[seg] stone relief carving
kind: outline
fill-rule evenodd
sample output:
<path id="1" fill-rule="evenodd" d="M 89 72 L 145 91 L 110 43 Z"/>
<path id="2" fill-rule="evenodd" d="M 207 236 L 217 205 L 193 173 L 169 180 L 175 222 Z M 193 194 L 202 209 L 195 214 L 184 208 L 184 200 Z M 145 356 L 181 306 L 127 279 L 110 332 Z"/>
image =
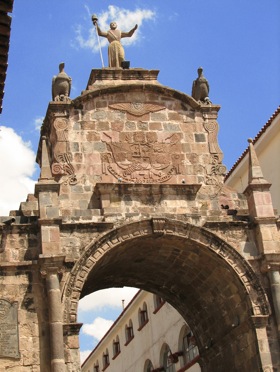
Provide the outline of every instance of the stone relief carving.
<path id="1" fill-rule="evenodd" d="M 11 303 L 4 299 L 0 299 L 0 357 L 18 358 L 20 357 L 19 348 L 18 322 L 18 316 L 17 312 L 18 308 L 18 302 Z"/>
<path id="2" fill-rule="evenodd" d="M 103 174 L 111 174 L 120 181 L 131 183 L 162 183 L 167 181 L 174 175 L 182 173 L 181 169 L 183 162 L 183 158 L 180 141 L 181 141 L 181 133 L 174 133 L 160 141 L 157 136 L 157 132 L 135 132 L 124 134 L 121 138 L 119 142 L 113 142 L 111 137 L 104 132 L 102 141 L 107 144 L 108 153 L 102 154 L 102 164 Z"/>
<path id="3" fill-rule="evenodd" d="M 222 182 L 220 182 L 220 177 L 218 176 L 222 176 L 224 175 L 226 171 L 226 167 L 222 164 L 219 161 L 219 156 L 216 154 L 212 154 L 211 157 L 211 161 L 209 165 L 207 167 L 206 184 L 209 185 L 218 185 Z"/>
<path id="4" fill-rule="evenodd" d="M 165 109 L 165 106 L 160 105 L 152 103 L 139 102 L 135 102 L 127 103 L 129 102 L 125 102 L 121 103 L 118 103 L 109 105 L 109 107 L 115 110 L 123 111 L 128 113 L 134 116 L 142 116 L 149 113 L 154 112 L 156 112 Z"/>
<path id="5" fill-rule="evenodd" d="M 226 167 L 221 163 L 223 156 L 223 154 L 218 144 L 217 138 L 218 130 L 218 125 L 217 121 L 213 120 L 208 120 L 208 116 L 204 114 L 204 127 L 208 134 L 208 143 L 210 155 L 210 163 L 205 167 L 206 171 L 206 185 L 214 186 L 214 191 L 213 195 L 210 195 L 211 198 L 215 197 L 219 193 L 222 188 L 221 176 L 223 176 L 226 172 Z"/>
<path id="6" fill-rule="evenodd" d="M 77 183 L 77 179 L 75 173 L 74 167 L 71 163 L 72 159 L 72 155 L 69 150 L 68 133 L 68 128 L 67 119 L 57 118 L 54 122 L 53 126 L 55 130 L 55 135 L 56 139 L 51 136 L 51 141 L 54 145 L 53 155 L 54 157 L 52 165 L 52 173 L 55 175 L 66 175 L 68 176 L 65 184 L 69 183 L 73 185 Z"/>
<path id="7" fill-rule="evenodd" d="M 152 218 L 152 225 L 153 233 L 159 233 L 163 234 L 165 233 L 165 229 L 164 228 L 166 223 L 166 219 L 162 218 Z"/>
<path id="8" fill-rule="evenodd" d="M 222 151 L 219 146 L 218 143 L 217 139 L 218 129 L 219 129 L 217 121 L 212 120 L 208 121 L 206 116 L 204 123 L 204 127 L 208 133 L 209 150 L 211 154 L 215 153 L 220 154 L 221 159 L 219 160 L 222 160 Z"/>

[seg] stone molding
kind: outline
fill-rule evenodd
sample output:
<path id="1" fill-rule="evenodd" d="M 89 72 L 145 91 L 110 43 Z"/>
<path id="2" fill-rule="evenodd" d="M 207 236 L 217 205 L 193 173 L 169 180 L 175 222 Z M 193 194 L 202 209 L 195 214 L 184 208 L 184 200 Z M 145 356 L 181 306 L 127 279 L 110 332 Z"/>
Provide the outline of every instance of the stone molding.
<path id="1" fill-rule="evenodd" d="M 202 106 L 190 96 L 186 94 L 181 92 L 159 84 L 154 84 L 149 81 L 145 82 L 141 80 L 134 81 L 136 82 L 129 81 L 125 84 L 122 82 L 116 85 L 106 85 L 98 86 L 98 89 L 94 90 L 88 90 L 84 91 L 82 95 L 74 99 L 72 103 L 74 107 L 82 107 L 84 101 L 90 100 L 103 95 L 119 93 L 126 93 L 130 90 L 144 90 L 148 92 L 155 93 L 158 95 L 161 95 L 182 101 L 182 103 L 188 104 L 192 109 L 197 109 Z M 220 107 L 216 105 L 211 105 L 211 107 L 207 109 L 217 113 Z"/>
<path id="2" fill-rule="evenodd" d="M 40 255 L 38 261 L 38 263 L 40 267 L 40 272 L 42 277 L 45 278 L 50 274 L 62 274 L 64 270 L 65 255 L 48 256 L 44 255 Z"/>
<path id="3" fill-rule="evenodd" d="M 188 239 L 210 250 L 221 258 L 235 273 L 243 284 L 251 302 L 253 315 L 256 316 L 266 316 L 270 314 L 270 308 L 266 294 L 259 279 L 254 271 L 245 258 L 240 255 L 236 250 L 227 243 L 205 228 L 195 226 L 188 223 L 183 223 L 175 220 L 165 219 L 165 225 L 162 220 L 157 225 L 156 220 L 147 219 L 142 221 L 124 225 L 101 235 L 99 239 L 90 244 L 72 270 L 65 286 L 63 293 L 63 302 L 65 303 L 64 318 L 64 323 L 69 323 L 76 322 L 77 316 L 78 303 L 83 286 L 91 270 L 99 259 L 105 255 L 107 251 L 115 248 L 123 242 L 154 234 L 158 234 L 158 228 L 167 235 L 176 236 L 183 239 Z"/>

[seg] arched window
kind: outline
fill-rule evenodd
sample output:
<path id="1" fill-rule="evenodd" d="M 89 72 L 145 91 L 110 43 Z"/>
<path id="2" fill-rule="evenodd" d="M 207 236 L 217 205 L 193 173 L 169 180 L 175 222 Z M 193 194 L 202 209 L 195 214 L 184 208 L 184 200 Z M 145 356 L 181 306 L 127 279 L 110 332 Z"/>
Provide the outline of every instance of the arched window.
<path id="1" fill-rule="evenodd" d="M 181 366 L 184 366 L 190 363 L 196 359 L 199 355 L 198 347 L 197 347 L 195 338 L 192 332 L 187 325 L 181 331 L 180 333 L 179 348 L 182 352 L 182 361 Z"/>
<path id="2" fill-rule="evenodd" d="M 138 331 L 139 331 L 147 324 L 149 319 L 148 318 L 147 306 L 145 302 L 144 301 L 142 309 L 140 308 L 139 307 L 138 314 L 139 326 Z"/>
<path id="3" fill-rule="evenodd" d="M 94 365 L 94 370 L 93 368 L 94 372 L 100 372 L 99 366 L 99 362 L 97 361 Z"/>
<path id="4" fill-rule="evenodd" d="M 107 348 L 105 352 L 103 352 L 103 371 L 110 365 L 109 354 L 108 350 Z"/>
<path id="5" fill-rule="evenodd" d="M 113 358 L 111 359 L 114 359 L 119 355 L 121 351 L 120 346 L 119 337 L 117 336 L 115 340 L 114 338 L 113 345 Z"/>
<path id="6" fill-rule="evenodd" d="M 126 341 L 125 346 L 129 344 L 132 339 L 134 338 L 133 325 L 131 320 L 130 320 L 128 325 L 125 326 L 125 337 Z"/>
<path id="7" fill-rule="evenodd" d="M 152 362 L 150 360 L 146 360 L 145 364 L 144 365 L 144 372 L 152 372 L 154 369 Z"/>
<path id="8" fill-rule="evenodd" d="M 175 366 L 173 358 L 172 353 L 169 346 L 166 344 L 164 344 L 161 350 L 161 354 L 160 361 L 162 368 L 163 366 L 163 371 L 170 372 L 175 372 Z"/>
<path id="9" fill-rule="evenodd" d="M 154 300 L 154 310 L 153 312 L 154 314 L 158 312 L 161 307 L 162 307 L 165 302 L 165 300 L 158 295 L 155 295 L 153 296 Z"/>
<path id="10" fill-rule="evenodd" d="M 199 355 L 198 349 L 195 338 L 192 332 L 191 331 L 185 335 L 183 340 L 185 359 L 185 360 L 187 364 L 190 360 L 191 361 Z"/>

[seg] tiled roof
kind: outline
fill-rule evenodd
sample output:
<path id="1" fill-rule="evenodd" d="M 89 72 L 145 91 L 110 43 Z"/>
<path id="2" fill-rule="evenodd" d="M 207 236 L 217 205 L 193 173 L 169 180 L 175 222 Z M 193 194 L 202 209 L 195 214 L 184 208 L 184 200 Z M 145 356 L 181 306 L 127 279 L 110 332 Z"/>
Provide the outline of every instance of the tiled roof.
<path id="1" fill-rule="evenodd" d="M 253 140 L 253 144 L 255 144 L 259 139 L 266 131 L 270 126 L 275 118 L 276 118 L 279 113 L 280 115 L 280 106 L 279 106 L 270 118 L 257 134 Z M 234 164 L 225 177 L 225 179 L 226 181 L 229 177 L 237 167 L 246 155 L 248 152 L 249 147 L 246 148 L 246 149 Z"/>
<path id="2" fill-rule="evenodd" d="M 8 63 L 8 54 L 10 41 L 11 23 L 11 17 L 7 14 L 12 12 L 13 8 L 13 0 L 1 0 L 0 3 L 0 114 L 2 111 L 2 107 L 4 92 L 4 88 Z"/>

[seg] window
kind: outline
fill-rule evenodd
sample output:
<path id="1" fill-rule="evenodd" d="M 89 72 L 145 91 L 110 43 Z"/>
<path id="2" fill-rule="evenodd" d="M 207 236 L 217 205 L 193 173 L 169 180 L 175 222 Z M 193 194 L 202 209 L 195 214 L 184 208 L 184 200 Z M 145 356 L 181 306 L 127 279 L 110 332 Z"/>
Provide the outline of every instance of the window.
<path id="1" fill-rule="evenodd" d="M 148 359 L 145 363 L 144 368 L 144 372 L 150 372 L 154 371 L 154 368 L 151 361 L 149 360 Z"/>
<path id="2" fill-rule="evenodd" d="M 108 349 L 105 350 L 107 351 L 103 353 L 103 371 L 110 365 L 109 356 Z"/>
<path id="3" fill-rule="evenodd" d="M 144 303 L 142 309 L 140 307 L 138 313 L 139 326 L 138 331 L 140 331 L 147 323 L 149 319 L 148 318 L 147 306 L 145 302 Z"/>
<path id="4" fill-rule="evenodd" d="M 111 359 L 114 359 L 119 355 L 121 350 L 120 349 L 120 345 L 119 338 L 117 335 L 117 337 L 113 342 L 113 358 Z"/>
<path id="5" fill-rule="evenodd" d="M 98 360 L 94 365 L 94 372 L 100 372 Z"/>
<path id="6" fill-rule="evenodd" d="M 158 312 L 161 307 L 162 307 L 165 302 L 165 300 L 158 295 L 154 295 L 154 312 L 153 312 L 154 314 Z"/>
<path id="7" fill-rule="evenodd" d="M 199 355 L 198 347 L 196 345 L 196 341 L 194 336 L 192 332 L 190 330 L 183 338 L 183 345 L 184 359 L 184 363 L 187 364 Z"/>
<path id="8" fill-rule="evenodd" d="M 161 366 L 164 368 L 161 370 L 168 372 L 175 372 L 175 366 L 173 356 L 169 346 L 166 344 L 164 345 L 163 346 L 161 352 Z"/>
<path id="9" fill-rule="evenodd" d="M 128 325 L 126 325 L 125 330 L 125 335 L 126 341 L 125 345 L 129 345 L 127 344 L 134 338 L 133 325 L 131 320 L 130 320 Z"/>
<path id="10" fill-rule="evenodd" d="M 164 365 L 165 371 L 170 372 L 175 372 L 175 365 L 174 365 L 172 353 L 170 349 L 168 347 L 168 351 L 167 349 L 164 356 Z"/>

